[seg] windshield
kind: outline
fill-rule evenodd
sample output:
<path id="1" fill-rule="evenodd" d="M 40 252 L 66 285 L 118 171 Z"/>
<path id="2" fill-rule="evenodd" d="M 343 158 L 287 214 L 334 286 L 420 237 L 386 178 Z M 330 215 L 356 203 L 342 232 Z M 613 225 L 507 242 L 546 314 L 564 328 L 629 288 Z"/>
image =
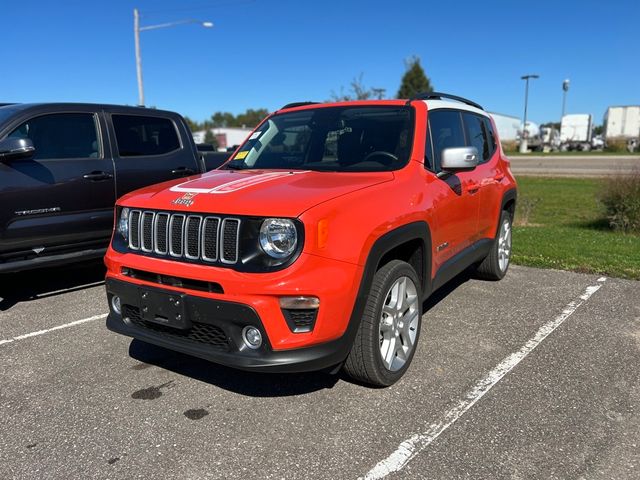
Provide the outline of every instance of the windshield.
<path id="1" fill-rule="evenodd" d="M 366 172 L 396 170 L 407 164 L 411 151 L 413 128 L 412 108 L 392 106 L 364 106 L 360 107 L 327 107 L 275 115 L 261 125 L 249 138 L 226 167 L 232 169 L 274 169 Z"/>

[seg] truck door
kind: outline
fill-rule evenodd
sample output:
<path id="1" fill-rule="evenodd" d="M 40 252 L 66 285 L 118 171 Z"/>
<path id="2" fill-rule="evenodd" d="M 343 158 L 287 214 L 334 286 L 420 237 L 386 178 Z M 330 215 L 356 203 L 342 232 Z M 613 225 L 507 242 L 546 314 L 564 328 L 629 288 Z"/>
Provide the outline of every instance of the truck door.
<path id="1" fill-rule="evenodd" d="M 479 206 L 476 181 L 473 171 L 442 176 L 430 184 L 428 194 L 433 196 L 433 208 L 435 224 L 432 229 L 434 256 L 434 268 L 438 269 L 446 261 L 469 246 L 477 235 L 478 210 Z M 428 112 L 427 158 L 434 173 L 440 172 L 440 160 L 444 148 L 465 147 L 465 138 L 461 114 L 459 110 L 439 109 Z"/>
<path id="2" fill-rule="evenodd" d="M 112 112 L 110 115 L 114 140 L 117 197 L 119 197 L 133 190 L 157 183 L 198 173 L 200 169 L 197 156 L 189 144 L 182 137 L 189 131 L 180 130 L 174 119 L 158 114 L 128 114 Z"/>
<path id="3" fill-rule="evenodd" d="M 17 125 L 12 125 L 4 136 L 30 138 L 35 145 L 35 154 L 30 158 L 5 161 L 0 164 L 0 200 L 2 204 L 0 211 L 0 250 L 4 253 L 15 251 L 34 252 L 40 254 L 44 250 L 58 249 L 64 246 L 103 239 L 105 243 L 111 233 L 115 196 L 113 163 L 103 147 L 104 132 L 101 128 L 97 111 L 75 106 L 72 111 L 37 115 L 16 121 Z"/>

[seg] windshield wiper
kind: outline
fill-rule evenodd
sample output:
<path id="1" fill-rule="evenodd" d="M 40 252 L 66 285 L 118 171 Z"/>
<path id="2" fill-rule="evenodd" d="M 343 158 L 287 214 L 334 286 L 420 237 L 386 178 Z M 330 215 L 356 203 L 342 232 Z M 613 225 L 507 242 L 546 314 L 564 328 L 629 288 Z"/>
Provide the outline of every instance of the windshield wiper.
<path id="1" fill-rule="evenodd" d="M 246 168 L 248 168 L 247 167 L 242 160 L 232 160 L 232 161 L 228 163 L 225 167 L 226 169 L 237 170 L 242 170 Z"/>

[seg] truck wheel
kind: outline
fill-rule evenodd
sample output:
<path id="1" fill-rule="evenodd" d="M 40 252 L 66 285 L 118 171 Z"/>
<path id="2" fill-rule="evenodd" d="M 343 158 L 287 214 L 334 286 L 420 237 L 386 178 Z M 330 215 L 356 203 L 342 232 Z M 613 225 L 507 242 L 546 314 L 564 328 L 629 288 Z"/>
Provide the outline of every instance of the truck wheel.
<path id="1" fill-rule="evenodd" d="M 378 270 L 374 277 L 360 325 L 349 355 L 344 363 L 344 370 L 353 379 L 376 386 L 390 386 L 401 378 L 411 363 L 419 337 L 422 308 L 420 281 L 413 267 L 404 261 L 393 260 Z"/>
<path id="2" fill-rule="evenodd" d="M 505 275 L 508 269 L 510 262 L 512 247 L 512 216 L 508 211 L 503 210 L 500 217 L 500 221 L 498 233 L 494 241 L 490 252 L 487 256 L 476 269 L 477 276 L 482 279 L 491 280 L 501 280 Z"/>

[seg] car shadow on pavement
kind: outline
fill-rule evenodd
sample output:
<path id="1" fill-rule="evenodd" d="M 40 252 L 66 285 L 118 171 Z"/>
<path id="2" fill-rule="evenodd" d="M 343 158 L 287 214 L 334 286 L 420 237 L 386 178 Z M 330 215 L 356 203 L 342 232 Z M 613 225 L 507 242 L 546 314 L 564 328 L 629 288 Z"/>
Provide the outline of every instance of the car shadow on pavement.
<path id="1" fill-rule="evenodd" d="M 243 395 L 257 397 L 280 397 L 306 394 L 325 389 L 330 389 L 340 380 L 350 383 L 359 384 L 342 372 L 331 374 L 325 371 L 293 374 L 261 373 L 237 370 L 141 341 L 134 338 L 129 347 L 129 356 L 142 363 L 131 368 L 137 371 L 146 366 L 155 366 Z M 423 312 L 427 313 L 461 285 L 474 278 L 470 269 L 457 276 L 431 295 L 423 304 Z"/>
<path id="2" fill-rule="evenodd" d="M 218 387 L 238 394 L 255 397 L 281 397 L 306 394 L 325 389 L 331 389 L 341 377 L 323 372 L 298 373 L 294 374 L 266 373 L 249 372 L 230 368 L 138 340 L 134 339 L 130 344 L 129 353 L 130 357 L 146 364 L 156 366 Z M 138 365 L 133 369 L 141 369 Z"/>
<path id="3" fill-rule="evenodd" d="M 63 294 L 95 286 L 104 283 L 105 269 L 102 259 L 94 261 L 71 265 L 31 270 L 15 273 L 0 274 L 0 311 L 6 311 L 21 302 Z"/>
<path id="4" fill-rule="evenodd" d="M 474 279 L 474 273 L 472 268 L 469 268 L 461 273 L 430 295 L 428 299 L 423 302 L 423 315 L 428 313 L 433 308 L 449 295 L 455 291 L 459 287 L 470 280 Z"/>

